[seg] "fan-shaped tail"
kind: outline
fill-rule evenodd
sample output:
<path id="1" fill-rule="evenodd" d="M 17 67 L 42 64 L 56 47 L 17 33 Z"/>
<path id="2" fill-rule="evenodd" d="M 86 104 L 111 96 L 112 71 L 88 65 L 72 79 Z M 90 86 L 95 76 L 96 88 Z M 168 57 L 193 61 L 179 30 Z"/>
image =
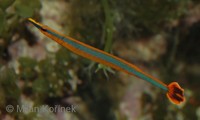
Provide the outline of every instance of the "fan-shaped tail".
<path id="1" fill-rule="evenodd" d="M 171 83 L 167 86 L 168 88 L 167 96 L 170 101 L 175 104 L 179 104 L 185 101 L 184 93 L 184 89 L 181 88 L 177 82 L 173 82 Z"/>

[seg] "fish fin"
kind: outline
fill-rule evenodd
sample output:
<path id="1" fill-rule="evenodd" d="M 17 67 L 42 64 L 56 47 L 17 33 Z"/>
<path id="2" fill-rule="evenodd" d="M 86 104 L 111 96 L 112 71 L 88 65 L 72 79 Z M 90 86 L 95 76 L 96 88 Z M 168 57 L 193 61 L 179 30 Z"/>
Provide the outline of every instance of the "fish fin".
<path id="1" fill-rule="evenodd" d="M 167 86 L 168 88 L 167 96 L 170 101 L 175 104 L 179 104 L 185 101 L 184 93 L 184 89 L 181 88 L 177 82 L 173 82 L 171 83 Z"/>

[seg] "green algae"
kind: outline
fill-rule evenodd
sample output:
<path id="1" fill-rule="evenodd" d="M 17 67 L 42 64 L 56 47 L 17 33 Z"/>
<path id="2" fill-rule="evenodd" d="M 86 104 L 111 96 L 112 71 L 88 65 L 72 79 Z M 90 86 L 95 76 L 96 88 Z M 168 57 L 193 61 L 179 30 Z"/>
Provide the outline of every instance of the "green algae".
<path id="1" fill-rule="evenodd" d="M 31 1 L 23 0 L 16 0 L 14 7 L 15 7 L 16 11 L 16 13 L 20 16 L 25 18 L 33 16 L 35 11 L 39 8 L 41 7 L 40 1 L 38 0 L 29 0 Z"/>
<path id="2" fill-rule="evenodd" d="M 5 109 L 7 105 L 13 105 L 15 108 L 19 103 L 19 102 L 21 91 L 17 84 L 16 83 L 17 79 L 18 81 L 18 77 L 14 70 L 11 68 L 5 67 L 1 67 L 1 68 L 0 72 L 1 70 L 0 83 L 0 107 L 2 111 L 2 112 L 6 112 L 6 109 Z M 13 115 L 16 113 L 12 113 Z"/>

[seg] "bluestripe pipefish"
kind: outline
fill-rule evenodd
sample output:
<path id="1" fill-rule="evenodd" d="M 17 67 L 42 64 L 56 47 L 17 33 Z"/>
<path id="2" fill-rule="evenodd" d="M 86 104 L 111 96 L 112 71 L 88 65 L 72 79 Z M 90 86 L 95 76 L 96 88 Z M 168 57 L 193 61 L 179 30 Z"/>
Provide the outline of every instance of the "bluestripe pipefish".
<path id="1" fill-rule="evenodd" d="M 56 31 L 49 27 L 38 22 L 37 22 L 31 18 L 28 18 L 29 23 L 30 22 L 36 27 L 45 35 L 61 45 L 68 49 L 72 52 L 81 56 L 87 58 L 91 60 L 108 66 L 117 70 L 122 71 L 126 73 L 130 74 L 147 81 L 148 82 L 162 89 L 167 92 L 166 94 L 168 98 L 171 102 L 175 104 L 179 104 L 183 102 L 185 100 L 184 93 L 184 89 L 181 88 L 177 82 L 173 82 L 168 85 L 167 85 L 158 79 L 144 72 L 136 66 L 120 58 L 108 53 L 101 50 L 88 45 L 72 38 L 68 36 L 66 36 Z"/>

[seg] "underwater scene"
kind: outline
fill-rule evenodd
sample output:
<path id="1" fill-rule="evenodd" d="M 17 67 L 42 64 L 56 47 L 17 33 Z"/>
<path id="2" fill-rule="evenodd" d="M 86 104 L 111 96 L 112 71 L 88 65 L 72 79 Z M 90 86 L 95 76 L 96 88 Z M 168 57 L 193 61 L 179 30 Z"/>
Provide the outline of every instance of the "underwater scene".
<path id="1" fill-rule="evenodd" d="M 200 0 L 82 0 L 0 0 L 0 120 L 200 120 L 200 11 Z"/>

